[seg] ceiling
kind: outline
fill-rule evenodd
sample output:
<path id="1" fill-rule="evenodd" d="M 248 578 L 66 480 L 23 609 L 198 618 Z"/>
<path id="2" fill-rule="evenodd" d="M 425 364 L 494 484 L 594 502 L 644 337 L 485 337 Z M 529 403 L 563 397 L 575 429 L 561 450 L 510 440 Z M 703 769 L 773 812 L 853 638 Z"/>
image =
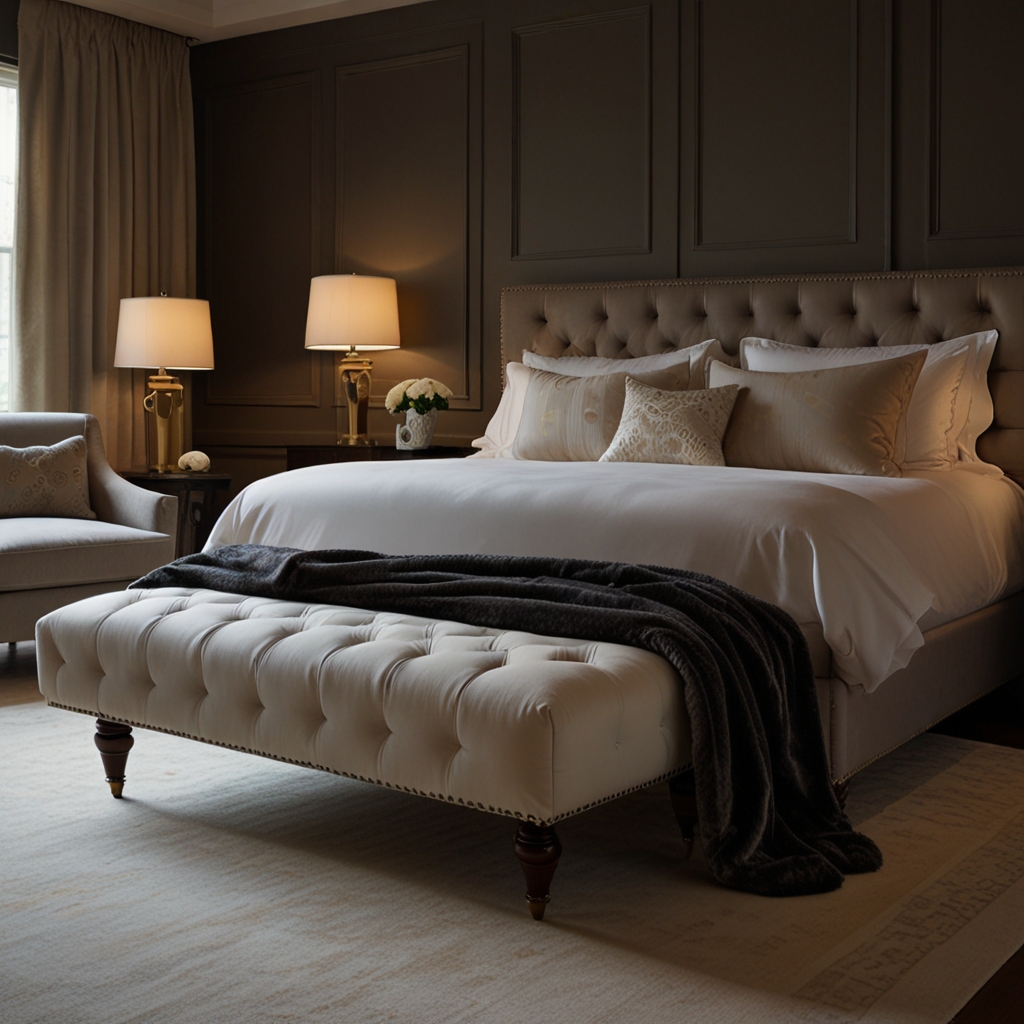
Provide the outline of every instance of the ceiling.
<path id="1" fill-rule="evenodd" d="M 79 5 L 157 27 L 205 42 L 270 30 L 420 3 L 425 0 L 72 0 Z"/>

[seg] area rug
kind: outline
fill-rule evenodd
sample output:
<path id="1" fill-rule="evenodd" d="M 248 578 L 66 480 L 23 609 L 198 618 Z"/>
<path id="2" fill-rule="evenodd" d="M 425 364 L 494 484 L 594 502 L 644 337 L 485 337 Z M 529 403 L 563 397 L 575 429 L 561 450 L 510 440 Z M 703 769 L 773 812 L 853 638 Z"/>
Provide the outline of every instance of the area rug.
<path id="1" fill-rule="evenodd" d="M 111 799 L 92 742 L 92 720 L 35 703 L 0 708 L 0 1012 L 5 1024 L 263 1022 L 603 1022 L 944 1024 L 1024 941 L 1024 752 L 927 734 L 857 776 L 849 801 L 853 819 L 883 849 L 887 864 L 878 874 L 850 878 L 838 893 L 776 901 L 726 890 L 711 884 L 698 855 L 684 863 L 665 786 L 655 786 L 559 825 L 564 851 L 545 922 L 531 921 L 511 848 L 511 821 L 165 735 L 137 730 L 124 801 Z"/>

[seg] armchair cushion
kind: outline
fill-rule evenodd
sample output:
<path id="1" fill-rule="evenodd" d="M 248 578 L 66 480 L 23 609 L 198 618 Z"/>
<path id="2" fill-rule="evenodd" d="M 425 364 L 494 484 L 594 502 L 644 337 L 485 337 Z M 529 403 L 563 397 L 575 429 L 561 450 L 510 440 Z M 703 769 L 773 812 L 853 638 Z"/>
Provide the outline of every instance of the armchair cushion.
<path id="1" fill-rule="evenodd" d="M 89 505 L 89 485 L 87 467 L 87 443 L 83 435 L 69 437 L 51 446 L 40 445 L 22 448 L 0 445 L 0 518 L 15 517 L 57 517 L 95 520 L 97 516 Z"/>
<path id="2" fill-rule="evenodd" d="M 0 534 L 0 592 L 15 591 L 136 579 L 173 556 L 173 541 L 167 535 L 99 521 L 50 517 L 46 518 L 9 518 L 4 520 Z"/>
<path id="3" fill-rule="evenodd" d="M 177 498 L 136 487 L 115 473 L 106 458 L 99 423 L 92 415 L 73 413 L 0 413 L 0 445 L 22 450 L 34 446 L 60 446 L 63 441 L 84 437 L 87 462 L 87 502 L 95 516 L 93 520 L 57 517 L 29 518 L 22 512 L 0 518 L 0 643 L 32 639 L 37 619 L 55 609 L 88 596 L 126 588 L 128 583 L 174 558 L 179 510 Z"/>

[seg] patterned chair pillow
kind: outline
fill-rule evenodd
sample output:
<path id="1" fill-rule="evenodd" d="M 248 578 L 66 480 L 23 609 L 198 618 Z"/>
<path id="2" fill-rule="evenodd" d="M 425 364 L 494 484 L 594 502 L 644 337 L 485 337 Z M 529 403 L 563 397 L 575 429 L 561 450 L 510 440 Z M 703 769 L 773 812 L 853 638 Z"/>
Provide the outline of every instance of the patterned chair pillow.
<path id="1" fill-rule="evenodd" d="M 80 434 L 50 446 L 16 448 L 0 445 L 0 518 L 25 517 L 51 517 L 97 519 L 96 513 L 90 508 L 87 469 L 87 442 Z"/>
<path id="2" fill-rule="evenodd" d="M 608 448 L 600 458 L 602 462 L 638 462 L 714 466 L 725 466 L 722 443 L 739 390 L 737 385 L 691 391 L 662 391 L 630 378 L 626 382 L 626 396 L 619 426 Z"/>

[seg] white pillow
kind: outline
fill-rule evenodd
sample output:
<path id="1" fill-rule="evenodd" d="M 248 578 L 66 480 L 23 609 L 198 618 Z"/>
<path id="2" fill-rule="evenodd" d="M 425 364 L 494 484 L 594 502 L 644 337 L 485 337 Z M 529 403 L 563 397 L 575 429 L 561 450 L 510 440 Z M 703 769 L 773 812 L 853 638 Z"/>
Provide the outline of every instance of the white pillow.
<path id="1" fill-rule="evenodd" d="M 706 367 L 713 359 L 732 365 L 739 365 L 737 359 L 728 355 L 716 338 L 689 347 L 653 355 L 622 359 L 602 357 L 551 357 L 524 350 L 523 362 L 528 367 L 565 376 L 580 377 L 622 373 L 641 374 L 687 366 L 689 371 L 689 389 L 701 389 L 705 387 Z"/>
<path id="2" fill-rule="evenodd" d="M 990 331 L 929 345 L 916 345 L 844 348 L 817 348 L 787 345 L 767 339 L 745 337 L 740 344 L 741 365 L 747 369 L 765 372 L 795 372 L 869 363 L 926 351 L 926 360 L 907 412 L 906 433 L 898 439 L 899 459 L 903 469 L 949 469 L 960 459 L 967 462 L 979 462 L 974 448 L 977 437 L 992 423 L 993 409 L 987 382 L 987 374 L 998 333 Z"/>
<path id="3" fill-rule="evenodd" d="M 473 440 L 470 444 L 482 450 L 469 458 L 512 458 L 512 448 L 522 415 L 528 386 L 532 371 L 520 362 L 509 362 L 506 367 L 506 384 L 498 407 L 488 424 L 483 437 Z"/>

